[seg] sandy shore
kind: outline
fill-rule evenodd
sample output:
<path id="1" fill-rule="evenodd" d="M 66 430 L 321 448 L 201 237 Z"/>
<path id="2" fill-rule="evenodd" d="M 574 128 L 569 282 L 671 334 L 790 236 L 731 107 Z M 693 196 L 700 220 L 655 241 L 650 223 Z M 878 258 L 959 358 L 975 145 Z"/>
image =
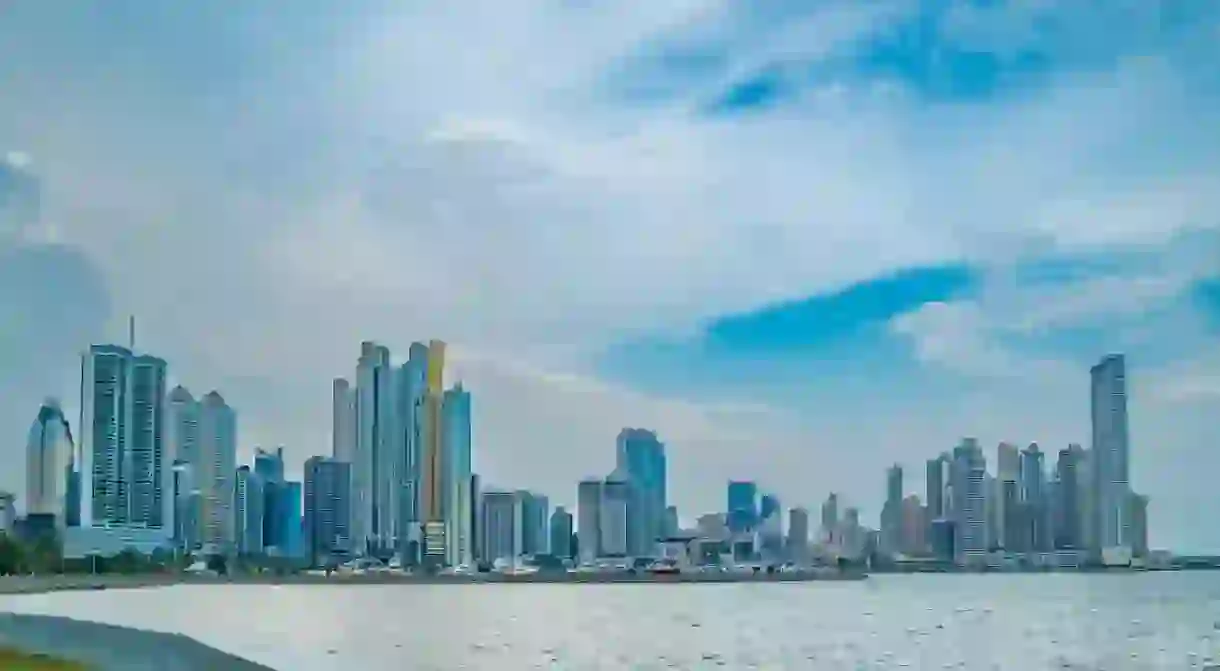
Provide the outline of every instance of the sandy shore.
<path id="1" fill-rule="evenodd" d="M 32 654 L 38 653 L 81 664 L 92 671 L 270 671 L 270 668 L 227 654 L 182 635 L 161 633 L 52 616 L 0 613 L 0 647 Z"/>
<path id="2" fill-rule="evenodd" d="M 320 574 L 211 576 L 160 574 L 127 576 L 121 575 L 61 575 L 0 577 L 0 594 L 29 594 L 58 591 L 147 588 L 187 584 L 321 585 L 456 584 L 610 584 L 675 584 L 698 583 L 787 582 L 858 580 L 866 578 L 863 573 L 817 572 L 807 572 L 767 574 L 705 573 L 670 574 L 589 573 L 477 574 L 452 576 L 438 575 L 411 575 L 383 572 L 359 574 L 333 574 L 328 577 Z"/>

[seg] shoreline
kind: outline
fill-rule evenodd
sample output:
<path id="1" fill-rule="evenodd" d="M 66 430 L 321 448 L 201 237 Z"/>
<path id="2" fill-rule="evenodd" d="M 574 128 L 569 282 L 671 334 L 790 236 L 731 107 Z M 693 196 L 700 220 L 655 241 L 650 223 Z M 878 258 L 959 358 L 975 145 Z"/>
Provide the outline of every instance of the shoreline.
<path id="1" fill-rule="evenodd" d="M 268 667 L 206 645 L 193 638 L 180 634 L 166 633 L 57 616 L 21 614 L 0 612 L 0 648 L 19 653 L 44 664 L 46 669 L 79 669 L 91 671 L 218 671 L 275 671 Z"/>
<path id="2" fill-rule="evenodd" d="M 685 574 L 567 573 L 432 575 L 381 573 L 320 575 L 314 574 L 211 576 L 175 574 L 121 575 L 102 574 L 27 576 L 0 576 L 0 595 L 23 595 L 65 591 L 95 591 L 99 590 L 152 588 L 179 585 L 319 585 L 328 586 L 371 585 L 584 584 L 692 584 L 830 582 L 865 580 L 868 574 L 860 572 L 808 572 L 782 574 L 689 573 Z"/>

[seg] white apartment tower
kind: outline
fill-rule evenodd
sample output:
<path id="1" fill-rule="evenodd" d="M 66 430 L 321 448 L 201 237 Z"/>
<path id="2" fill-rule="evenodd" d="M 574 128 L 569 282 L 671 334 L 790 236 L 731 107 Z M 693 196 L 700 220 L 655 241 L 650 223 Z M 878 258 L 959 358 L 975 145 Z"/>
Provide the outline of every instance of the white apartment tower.
<path id="1" fill-rule="evenodd" d="M 1091 468 L 1092 530 L 1097 549 L 1104 550 L 1130 545 L 1131 536 L 1127 504 L 1130 495 L 1129 478 L 1129 441 L 1125 357 L 1120 354 L 1110 354 L 1091 368 L 1091 421 L 1092 429 Z"/>
<path id="2" fill-rule="evenodd" d="M 81 524 L 93 526 L 131 526 L 162 529 L 165 525 L 163 498 L 168 468 L 164 441 L 166 362 L 156 357 L 133 354 L 129 349 L 113 345 L 94 345 L 82 357 L 81 405 L 80 431 L 82 466 Z"/>
<path id="3" fill-rule="evenodd" d="M 233 501 L 236 454 L 237 421 L 235 412 L 218 392 L 212 390 L 202 398 L 199 405 L 198 434 L 198 462 L 195 466 L 196 485 L 200 492 L 198 519 L 200 539 L 206 552 L 220 552 L 232 548 L 235 541 L 233 522 Z"/>

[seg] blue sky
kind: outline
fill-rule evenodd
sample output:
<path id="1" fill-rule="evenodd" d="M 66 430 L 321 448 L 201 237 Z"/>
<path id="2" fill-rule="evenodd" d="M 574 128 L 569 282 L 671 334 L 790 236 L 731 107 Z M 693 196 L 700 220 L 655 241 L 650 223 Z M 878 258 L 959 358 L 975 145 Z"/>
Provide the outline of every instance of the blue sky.
<path id="1" fill-rule="evenodd" d="M 202 3 L 18 3 L 0 9 L 0 148 L 24 151 L 43 188 L 39 226 L 0 236 L 0 294 L 10 297 L 5 366 L 21 383 L 0 382 L 0 433 L 21 438 L 45 394 L 60 394 L 73 412 L 76 352 L 90 340 L 122 338 L 127 313 L 140 314 L 140 342 L 171 361 L 171 376 L 199 393 L 218 387 L 240 412 L 243 450 L 283 443 L 294 460 L 327 451 L 330 378 L 352 372 L 360 339 L 375 338 L 402 352 L 413 338 L 443 337 L 453 343 L 454 371 L 475 394 L 476 467 L 491 482 L 538 489 L 571 504 L 577 478 L 609 469 L 613 436 L 622 425 L 652 426 L 669 442 L 676 501 L 689 514 L 719 506 L 728 477 L 755 477 L 790 503 L 817 504 L 833 487 L 875 517 L 885 466 L 897 460 L 914 470 L 908 488 L 919 490 L 919 463 L 965 436 L 1057 446 L 1087 440 L 1087 367 L 1104 352 L 1125 351 L 1131 360 L 1134 484 L 1153 498 L 1154 543 L 1220 550 L 1220 535 L 1198 511 L 1220 503 L 1207 475 L 1220 388 L 1220 138 L 1213 129 L 1220 109 L 1220 8 L 1206 0 L 1089 2 L 666 0 L 646 3 L 462 2 L 411 4 L 361 0 L 336 11 L 329 3 L 276 0 L 238 9 Z"/>

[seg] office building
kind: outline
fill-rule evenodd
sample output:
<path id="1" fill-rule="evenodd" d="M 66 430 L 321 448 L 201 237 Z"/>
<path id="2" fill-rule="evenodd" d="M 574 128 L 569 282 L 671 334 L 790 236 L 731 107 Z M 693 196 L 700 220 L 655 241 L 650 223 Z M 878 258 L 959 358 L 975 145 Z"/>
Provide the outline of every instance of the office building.
<path id="1" fill-rule="evenodd" d="M 66 497 L 72 466 L 73 439 L 68 423 L 57 400 L 48 398 L 40 408 L 28 436 L 26 454 L 26 514 L 53 516 L 55 523 L 62 526 L 65 522 Z"/>
<path id="2" fill-rule="evenodd" d="M 1082 548 L 1083 542 L 1080 522 L 1081 516 L 1081 479 L 1079 471 L 1079 461 L 1082 455 L 1082 450 L 1079 445 L 1072 445 L 1059 451 L 1056 466 L 1057 493 L 1052 526 L 1054 530 L 1054 549 L 1069 550 Z"/>
<path id="3" fill-rule="evenodd" d="M 544 555 L 549 553 L 549 517 L 550 513 L 548 496 L 522 490 L 518 492 L 522 508 L 522 555 Z"/>
<path id="4" fill-rule="evenodd" d="M 363 341 L 356 371 L 356 436 L 352 491 L 354 510 L 353 531 L 357 539 L 357 550 L 380 557 L 386 557 L 394 551 L 397 538 L 397 516 L 401 506 L 401 481 L 405 466 L 405 448 L 402 444 L 403 435 L 397 427 L 396 383 L 388 349 L 371 341 Z"/>
<path id="5" fill-rule="evenodd" d="M 826 500 L 822 505 L 820 513 L 821 523 L 821 539 L 824 544 L 834 544 L 839 542 L 838 536 L 838 532 L 840 524 L 838 506 L 838 497 L 836 493 L 832 492 L 828 496 Z"/>
<path id="6" fill-rule="evenodd" d="M 169 392 L 166 405 L 166 425 L 165 442 L 171 465 L 171 476 L 176 486 L 186 485 L 177 496 L 166 497 L 166 505 L 176 521 L 173 527 L 178 534 L 184 531 L 183 523 L 188 515 L 195 518 L 189 526 L 193 532 L 198 530 L 198 511 L 178 509 L 197 497 L 191 498 L 191 491 L 199 489 L 198 480 L 200 469 L 199 435 L 200 405 L 186 388 L 180 385 Z M 199 540 L 196 536 L 178 539 L 186 543 L 192 549 Z M 188 475 L 189 484 L 182 481 L 183 475 Z"/>
<path id="7" fill-rule="evenodd" d="M 280 556 L 298 557 L 302 556 L 303 550 L 302 534 L 303 528 L 303 491 L 301 482 L 293 481 L 284 481 L 280 483 L 279 494 L 279 521 L 278 525 L 280 530 L 279 545 L 275 548 Z"/>
<path id="8" fill-rule="evenodd" d="M 264 497 L 262 479 L 248 466 L 243 465 L 236 470 L 233 509 L 234 515 L 233 526 L 235 535 L 237 552 L 241 555 L 262 555 L 263 549 Z"/>
<path id="9" fill-rule="evenodd" d="M 445 473 L 443 480 L 445 495 L 444 519 L 446 527 L 446 563 L 451 566 L 468 565 L 474 561 L 473 549 L 474 543 L 471 521 L 473 512 L 471 508 L 472 444 L 471 394 L 459 383 L 443 393 L 442 417 L 442 441 L 444 448 L 442 463 Z"/>
<path id="10" fill-rule="evenodd" d="M 1129 442 L 1126 369 L 1124 355 L 1113 354 L 1105 357 L 1091 369 L 1092 486 L 1093 512 L 1097 549 L 1104 550 L 1130 545 L 1130 527 L 1128 499 L 1130 493 L 1128 468 Z"/>
<path id="11" fill-rule="evenodd" d="M 166 365 L 165 360 L 145 355 L 135 355 L 129 349 L 113 345 L 94 345 L 82 356 L 81 413 L 80 430 L 82 466 L 82 516 L 91 526 L 128 526 L 159 529 L 164 526 L 164 486 L 169 464 L 165 459 L 164 416 Z"/>
<path id="12" fill-rule="evenodd" d="M 447 490 L 445 480 L 448 473 L 444 461 L 443 424 L 442 420 L 445 343 L 437 339 L 429 342 L 424 396 L 421 403 L 422 413 L 418 413 L 416 418 L 419 423 L 420 454 L 419 484 L 417 489 L 418 515 L 423 526 L 423 560 L 432 566 L 443 564 L 447 555 L 445 508 Z"/>
<path id="13" fill-rule="evenodd" d="M 356 422 L 356 394 L 349 381 L 344 378 L 334 378 L 332 386 L 332 457 L 350 464 L 355 460 L 357 431 Z"/>
<path id="14" fill-rule="evenodd" d="M 550 554 L 561 559 L 572 559 L 573 517 L 563 506 L 557 506 L 551 515 L 549 523 L 550 549 Z"/>
<path id="15" fill-rule="evenodd" d="M 1036 443 L 1032 443 L 1020 453 L 1020 481 L 1022 502 L 1024 509 L 1028 551 L 1037 552 L 1047 552 L 1052 549 L 1053 541 L 1050 525 L 1049 494 L 1043 455 Z"/>
<path id="16" fill-rule="evenodd" d="M 600 556 L 619 558 L 628 557 L 631 550 L 630 544 L 631 534 L 630 521 L 632 517 L 633 495 L 630 477 L 625 473 L 617 470 L 607 477 L 602 484 L 598 524 L 600 534 L 599 538 Z"/>
<path id="17" fill-rule="evenodd" d="M 281 446 L 274 451 L 268 451 L 261 448 L 255 448 L 254 461 L 254 473 L 258 476 L 263 495 L 262 548 L 269 554 L 279 554 L 284 548 L 287 530 L 285 526 L 284 509 L 287 502 L 284 496 L 284 471 L 283 450 Z"/>
<path id="18" fill-rule="evenodd" d="M 880 539 L 883 552 L 891 554 L 901 551 L 902 524 L 903 472 L 901 465 L 895 464 L 887 469 L 886 476 L 886 497 L 882 510 L 880 522 Z"/>
<path id="19" fill-rule="evenodd" d="M 351 465 L 347 462 L 332 458 L 316 456 L 306 460 L 304 472 L 304 521 L 303 525 L 304 543 L 311 565 L 318 566 L 327 564 L 334 558 L 347 556 L 350 550 L 351 538 L 350 524 L 351 520 L 350 503 Z"/>
<path id="20" fill-rule="evenodd" d="M 16 496 L 9 492 L 0 491 L 0 533 L 11 534 L 14 532 L 16 520 Z"/>
<path id="21" fill-rule="evenodd" d="M 616 439 L 616 470 L 627 475 L 631 482 L 631 492 L 634 499 L 630 508 L 634 517 L 631 522 L 632 535 L 629 541 L 629 553 L 636 556 L 651 556 L 655 553 L 657 539 L 665 536 L 665 510 L 667 506 L 667 463 L 664 445 L 653 431 L 639 428 L 623 428 Z"/>
<path id="22" fill-rule="evenodd" d="M 198 516 L 200 543 L 205 553 L 224 553 L 235 546 L 233 507 L 234 480 L 237 466 L 236 459 L 237 414 L 217 391 L 211 391 L 200 400 L 198 427 L 198 463 L 193 465 L 194 483 L 200 494 Z"/>
<path id="23" fill-rule="evenodd" d="M 408 349 L 408 360 L 400 366 L 398 374 L 398 401 L 399 427 L 403 434 L 404 458 L 404 470 L 401 483 L 399 525 L 400 546 L 407 550 L 407 556 L 418 558 L 420 535 L 422 530 L 418 499 L 425 424 L 425 400 L 427 388 L 428 356 L 428 346 L 419 342 L 413 342 Z M 481 516 L 481 510 L 476 504 L 470 511 L 471 518 L 477 521 Z M 472 530 L 472 547 L 477 546 L 479 535 Z"/>
<path id="24" fill-rule="evenodd" d="M 795 507 L 789 510 L 788 532 L 786 542 L 786 553 L 789 561 L 802 563 L 808 558 L 809 536 L 809 513 L 807 509 L 800 507 Z"/>
<path id="25" fill-rule="evenodd" d="M 1148 497 L 1131 492 L 1128 499 L 1128 508 L 1127 515 L 1130 522 L 1130 545 L 1133 557 L 1140 558 L 1146 558 L 1149 551 L 1147 517 Z"/>
<path id="26" fill-rule="evenodd" d="M 1020 458 L 1017 446 L 1006 442 L 1001 442 L 997 448 L 997 469 L 995 489 L 995 545 L 1002 548 L 1009 549 L 1009 540 L 1014 537 L 1015 530 L 1009 528 L 1009 521 L 1016 521 L 1018 517 L 1017 512 L 1012 506 L 1014 502 L 1007 499 L 1005 493 L 1009 489 L 1009 483 L 1013 483 L 1013 490 L 1018 481 L 1020 472 Z"/>
<path id="27" fill-rule="evenodd" d="M 757 484 L 751 481 L 729 481 L 727 488 L 727 503 L 728 527 L 731 533 L 743 533 L 753 530 L 759 517 L 757 507 L 758 491 Z"/>
<path id="28" fill-rule="evenodd" d="M 487 491 L 483 494 L 482 501 L 483 511 L 482 520 L 483 538 L 481 544 L 487 562 L 515 564 L 524 552 L 523 545 L 523 500 L 520 492 Z"/>
<path id="29" fill-rule="evenodd" d="M 600 528 L 603 480 L 596 478 L 587 478 L 578 483 L 577 502 L 577 535 L 579 542 L 579 557 L 582 562 L 590 562 L 601 556 L 601 526 Z"/>

